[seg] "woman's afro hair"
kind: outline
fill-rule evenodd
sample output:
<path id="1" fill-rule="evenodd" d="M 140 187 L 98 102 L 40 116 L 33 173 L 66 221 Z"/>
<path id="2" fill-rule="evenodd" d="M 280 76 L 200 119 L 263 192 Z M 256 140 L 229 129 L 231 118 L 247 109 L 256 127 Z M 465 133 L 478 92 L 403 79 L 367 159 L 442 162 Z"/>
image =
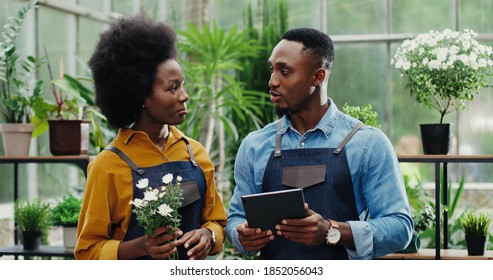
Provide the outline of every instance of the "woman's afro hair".
<path id="1" fill-rule="evenodd" d="M 96 95 L 96 103 L 106 117 L 110 125 L 116 128 L 128 126 L 136 121 L 146 98 L 152 93 L 152 86 L 155 79 L 158 65 L 166 60 L 176 58 L 177 54 L 176 45 L 176 33 L 171 27 L 161 22 L 154 22 L 147 17 L 142 15 L 129 17 L 125 15 L 110 25 L 109 29 L 103 32 L 89 61 L 89 65 L 94 79 Z"/>

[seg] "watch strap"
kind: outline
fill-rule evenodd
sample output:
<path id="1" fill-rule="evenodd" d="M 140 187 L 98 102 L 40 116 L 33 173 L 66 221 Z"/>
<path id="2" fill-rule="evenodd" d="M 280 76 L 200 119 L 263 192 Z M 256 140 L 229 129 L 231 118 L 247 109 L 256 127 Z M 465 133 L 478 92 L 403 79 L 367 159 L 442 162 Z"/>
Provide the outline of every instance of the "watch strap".
<path id="1" fill-rule="evenodd" d="M 327 218 L 328 222 L 329 220 L 330 226 L 329 230 L 333 228 L 340 230 L 339 224 L 334 220 L 328 219 Z"/>

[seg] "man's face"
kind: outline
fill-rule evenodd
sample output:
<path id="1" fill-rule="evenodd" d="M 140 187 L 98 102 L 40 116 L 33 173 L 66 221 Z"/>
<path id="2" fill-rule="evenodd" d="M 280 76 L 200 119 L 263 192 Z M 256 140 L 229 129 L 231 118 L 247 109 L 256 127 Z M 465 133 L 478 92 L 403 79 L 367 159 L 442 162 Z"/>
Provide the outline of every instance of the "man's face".
<path id="1" fill-rule="evenodd" d="M 274 48 L 268 61 L 271 71 L 271 75 L 269 83 L 271 99 L 275 104 L 276 112 L 279 116 L 288 112 L 293 113 L 297 113 L 303 110 L 308 110 L 310 104 L 319 104 L 318 96 L 314 98 L 313 92 L 315 91 L 315 73 L 317 69 L 313 63 L 313 59 L 307 54 L 302 52 L 303 44 L 295 41 L 282 40 Z"/>

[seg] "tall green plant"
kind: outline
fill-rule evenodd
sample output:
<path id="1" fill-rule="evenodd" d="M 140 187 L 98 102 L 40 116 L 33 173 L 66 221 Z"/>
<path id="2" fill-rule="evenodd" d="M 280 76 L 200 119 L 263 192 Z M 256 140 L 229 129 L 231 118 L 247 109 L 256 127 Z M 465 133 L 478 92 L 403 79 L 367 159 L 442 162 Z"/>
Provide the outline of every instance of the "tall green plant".
<path id="1" fill-rule="evenodd" d="M 456 216 L 457 211 L 465 186 L 465 182 L 466 174 L 463 174 L 459 182 L 457 189 L 456 188 L 455 192 L 451 182 L 448 182 L 447 187 L 447 206 L 442 208 L 444 212 L 447 212 L 448 216 L 448 220 L 449 244 L 452 248 L 457 247 L 463 246 L 464 242 L 462 235 L 461 237 L 462 230 L 459 219 Z M 423 236 L 430 237 L 430 242 L 428 247 L 432 248 L 436 246 L 435 241 L 435 228 L 426 231 L 426 234 L 423 234 Z M 443 195 L 445 194 L 444 189 L 445 188 L 443 175 L 441 172 L 440 177 L 440 192 L 442 195 L 441 200 L 443 204 L 444 199 Z M 435 205 L 434 201 L 432 205 Z"/>
<path id="2" fill-rule="evenodd" d="M 227 165 L 226 150 L 226 143 L 238 139 L 238 124 L 231 119 L 231 114 L 241 115 L 244 120 L 249 120 L 259 127 L 260 123 L 258 116 L 261 112 L 258 105 L 259 95 L 253 91 L 244 91 L 242 83 L 235 80 L 233 76 L 235 70 L 242 70 L 244 61 L 256 56 L 259 51 L 255 41 L 247 38 L 245 30 L 240 30 L 234 25 L 228 32 L 219 28 L 214 21 L 212 26 L 203 25 L 201 29 L 191 24 L 187 24 L 187 30 L 177 30 L 178 34 L 182 37 L 178 42 L 179 48 L 186 58 L 182 60 L 187 83 L 191 85 L 187 90 L 191 99 L 189 106 L 189 115 L 181 126 L 186 133 L 202 143 L 216 165 L 218 189 L 222 194 L 224 189 L 223 184 L 226 178 L 224 173 Z"/>
<path id="3" fill-rule="evenodd" d="M 37 81 L 37 71 L 44 61 L 43 59 L 38 59 L 32 56 L 28 56 L 21 60 L 16 48 L 16 40 L 25 19 L 29 11 L 37 6 L 35 1 L 22 5 L 18 10 L 15 17 L 9 17 L 9 23 L 4 26 L 4 30 L 1 35 L 0 48 L 0 110 L 3 120 L 7 123 L 28 123 L 32 114 L 32 108 L 37 100 L 42 99 L 41 92 L 42 81 Z"/>
<path id="4" fill-rule="evenodd" d="M 273 1 L 261 0 L 262 4 L 259 13 L 255 13 L 250 2 L 247 9 L 247 25 L 248 35 L 250 39 L 256 40 L 261 48 L 257 57 L 244 62 L 244 70 L 237 73 L 237 79 L 245 84 L 246 89 L 264 93 L 259 101 L 261 115 L 259 116 L 262 121 L 262 126 L 275 120 L 274 108 L 268 93 L 269 88 L 268 84 L 271 74 L 267 62 L 273 48 L 280 41 L 282 34 L 288 29 L 288 13 L 286 0 L 277 0 Z M 243 136 L 255 128 L 251 126 L 245 126 L 241 134 Z"/>

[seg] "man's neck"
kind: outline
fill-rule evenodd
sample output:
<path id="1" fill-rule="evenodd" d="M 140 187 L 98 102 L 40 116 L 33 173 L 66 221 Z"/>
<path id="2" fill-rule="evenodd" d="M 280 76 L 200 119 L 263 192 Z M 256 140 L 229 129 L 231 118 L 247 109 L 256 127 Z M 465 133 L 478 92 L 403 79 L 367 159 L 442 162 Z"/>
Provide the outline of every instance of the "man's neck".
<path id="1" fill-rule="evenodd" d="M 329 108 L 329 104 L 328 102 L 323 105 L 313 110 L 294 113 L 290 113 L 288 116 L 294 127 L 302 136 L 308 131 L 316 127 L 316 126 L 320 121 Z"/>

